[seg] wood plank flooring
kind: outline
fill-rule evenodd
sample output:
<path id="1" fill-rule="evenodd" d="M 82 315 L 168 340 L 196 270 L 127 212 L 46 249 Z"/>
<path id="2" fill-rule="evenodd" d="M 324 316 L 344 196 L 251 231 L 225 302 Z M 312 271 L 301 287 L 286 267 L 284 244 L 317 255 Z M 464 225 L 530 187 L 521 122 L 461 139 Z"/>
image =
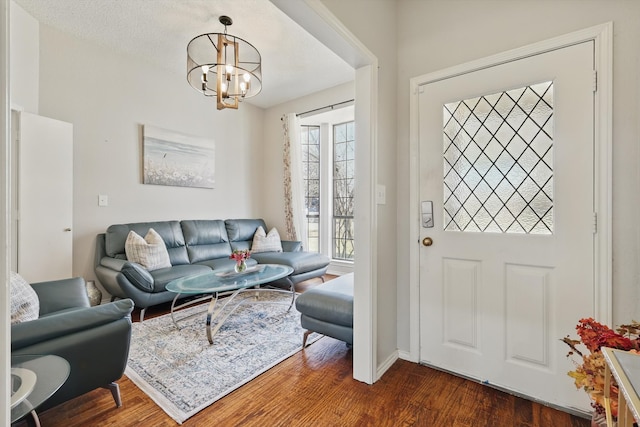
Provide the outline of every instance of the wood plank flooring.
<path id="1" fill-rule="evenodd" d="M 449 374 L 402 360 L 397 361 L 378 382 L 370 386 L 352 379 L 352 351 L 342 342 L 324 337 L 189 419 L 183 425 L 188 427 L 199 426 L 320 426 L 407 426 L 539 427 L 589 427 L 589 421 Z M 42 413 L 39 418 L 43 427 L 117 426 L 121 427 L 142 425 L 157 427 L 178 425 L 127 378 L 119 380 L 124 407 L 116 408 L 108 389 L 98 389 Z"/>

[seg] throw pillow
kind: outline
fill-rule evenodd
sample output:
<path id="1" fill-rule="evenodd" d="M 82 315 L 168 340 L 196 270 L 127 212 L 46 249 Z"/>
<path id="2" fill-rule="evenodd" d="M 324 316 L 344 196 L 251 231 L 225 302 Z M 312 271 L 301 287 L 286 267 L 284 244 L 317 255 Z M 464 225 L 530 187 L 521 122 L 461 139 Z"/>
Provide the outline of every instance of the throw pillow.
<path id="1" fill-rule="evenodd" d="M 163 268 L 171 267 L 169 254 L 163 239 L 153 228 L 150 228 L 144 238 L 143 238 L 132 230 L 128 234 L 125 244 L 125 252 L 128 260 L 139 264 L 151 271 Z"/>
<path id="2" fill-rule="evenodd" d="M 38 319 L 39 314 L 39 301 L 36 292 L 24 278 L 15 272 L 10 272 L 10 302 L 11 324 Z"/>
<path id="3" fill-rule="evenodd" d="M 275 227 L 270 230 L 267 235 L 263 227 L 259 226 L 254 235 L 251 250 L 252 253 L 267 252 L 283 252 L 282 248 L 280 235 Z"/>

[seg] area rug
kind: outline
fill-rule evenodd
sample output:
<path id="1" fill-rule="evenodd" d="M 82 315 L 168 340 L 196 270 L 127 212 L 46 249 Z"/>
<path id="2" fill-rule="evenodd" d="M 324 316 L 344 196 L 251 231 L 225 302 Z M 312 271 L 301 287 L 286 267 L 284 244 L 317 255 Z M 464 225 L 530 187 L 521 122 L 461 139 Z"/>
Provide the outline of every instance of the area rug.
<path id="1" fill-rule="evenodd" d="M 180 318 L 199 312 L 196 316 L 179 322 L 180 331 L 174 326 L 170 314 L 134 323 L 132 334 L 129 359 L 125 374 L 172 418 L 180 424 L 190 417 L 302 349 L 303 330 L 300 324 L 300 315 L 293 306 L 287 313 L 288 303 L 291 297 L 283 293 L 261 292 L 258 302 L 251 300 L 232 313 L 214 337 L 213 346 L 208 343 L 205 328 L 207 303 L 179 311 L 176 315 Z M 239 294 L 238 298 L 253 298 L 254 293 Z M 309 337 L 312 342 L 321 337 L 315 333 Z"/>

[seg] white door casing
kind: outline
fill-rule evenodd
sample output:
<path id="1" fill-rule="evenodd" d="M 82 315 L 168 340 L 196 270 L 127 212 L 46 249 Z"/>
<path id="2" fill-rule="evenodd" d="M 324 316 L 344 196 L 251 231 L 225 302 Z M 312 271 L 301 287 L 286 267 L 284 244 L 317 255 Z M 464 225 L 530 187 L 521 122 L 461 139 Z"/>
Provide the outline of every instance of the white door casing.
<path id="1" fill-rule="evenodd" d="M 557 405 L 588 410 L 586 396 L 575 392 L 565 372 L 571 368 L 565 357 L 566 350 L 558 339 L 571 332 L 579 318 L 595 316 L 594 229 L 594 101 L 593 41 L 505 63 L 423 85 L 419 94 L 420 200 L 433 200 L 435 228 L 421 229 L 420 238 L 432 237 L 434 245 L 420 250 L 420 361 Z M 542 157 L 552 166 L 552 179 L 540 187 L 554 200 L 542 230 L 546 234 L 502 233 L 491 219 L 500 210 L 486 194 L 470 206 L 466 215 L 445 218 L 443 201 L 449 198 L 443 187 L 443 177 L 447 174 L 442 153 L 461 175 L 476 169 L 468 167 L 482 150 L 470 151 L 452 158 L 443 137 L 443 106 L 459 100 L 477 100 L 479 96 L 497 94 L 535 85 L 536 90 L 547 87 L 544 82 L 550 82 L 553 125 L 546 125 L 553 138 L 552 150 Z M 470 228 L 485 228 L 493 232 L 457 231 L 450 224 L 467 224 L 480 204 L 485 213 Z M 484 160 L 498 168 L 505 164 L 496 153 L 490 154 L 490 143 Z M 517 174 L 516 182 L 545 174 L 536 168 Z M 499 136 L 497 126 L 486 133 L 507 141 L 511 136 Z M 544 205 L 538 197 L 527 201 L 532 205 Z M 517 158 L 522 149 L 508 149 Z M 456 160 L 472 160 L 462 167 Z M 484 178 L 484 184 L 492 180 L 489 172 Z"/>
<path id="2" fill-rule="evenodd" d="M 52 280 L 67 278 L 72 276 L 72 264 L 73 166 L 73 126 L 68 123 L 20 111 L 18 137 L 18 201 L 17 242 L 18 272 L 29 282 Z"/>

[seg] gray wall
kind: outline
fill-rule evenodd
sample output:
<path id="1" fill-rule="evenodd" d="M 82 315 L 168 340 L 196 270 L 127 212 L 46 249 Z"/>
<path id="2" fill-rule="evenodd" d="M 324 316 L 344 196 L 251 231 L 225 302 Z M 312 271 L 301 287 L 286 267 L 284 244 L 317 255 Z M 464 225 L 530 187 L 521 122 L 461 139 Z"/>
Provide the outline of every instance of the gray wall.
<path id="1" fill-rule="evenodd" d="M 128 56 L 124 56 L 69 36 L 45 25 L 40 25 L 40 103 L 39 114 L 72 123 L 74 127 L 74 251 L 73 272 L 87 279 L 94 279 L 93 264 L 95 235 L 115 223 L 159 220 L 246 217 L 260 216 L 263 202 L 260 182 L 263 166 L 263 110 L 244 103 L 239 110 L 216 110 L 215 100 L 201 96 L 186 83 L 184 75 L 168 72 Z M 142 159 L 141 126 L 146 124 L 196 136 L 211 138 L 215 141 L 215 189 L 142 185 Z M 108 194 L 109 207 L 98 207 L 98 194 Z"/>
<path id="2" fill-rule="evenodd" d="M 455 1 L 433 0 L 398 0 L 398 167 L 398 202 L 399 218 L 409 218 L 408 194 L 399 190 L 408 186 L 409 159 L 407 155 L 409 144 L 409 82 L 410 78 L 610 21 L 614 22 L 613 130 L 613 321 L 617 325 L 640 317 L 638 282 L 640 254 L 638 216 L 640 201 L 638 189 L 640 185 L 639 139 L 640 59 L 638 47 L 640 43 L 640 2 L 621 0 L 568 0 L 548 1 L 526 0 L 459 0 Z M 408 275 L 400 262 L 398 272 L 398 347 L 402 350 L 409 350 L 408 319 L 409 300 Z M 400 261 L 407 258 L 408 224 L 400 220 L 398 224 L 398 248 Z"/>

